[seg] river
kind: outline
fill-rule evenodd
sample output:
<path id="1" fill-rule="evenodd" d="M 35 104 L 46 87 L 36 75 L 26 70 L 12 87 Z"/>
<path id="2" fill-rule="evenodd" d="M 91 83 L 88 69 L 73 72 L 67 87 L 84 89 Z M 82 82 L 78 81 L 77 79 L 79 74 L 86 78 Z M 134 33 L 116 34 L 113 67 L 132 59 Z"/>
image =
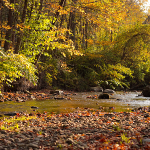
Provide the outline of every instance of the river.
<path id="1" fill-rule="evenodd" d="M 134 109 L 139 107 L 150 106 L 150 97 L 146 97 L 138 96 L 141 92 L 126 92 L 128 93 L 120 92 L 116 92 L 115 94 L 111 95 L 111 99 L 107 99 L 87 98 L 89 96 L 98 95 L 101 93 L 99 92 L 77 92 L 76 95 L 69 95 L 69 96 L 71 100 L 65 100 L 67 99 L 61 100 L 50 99 L 48 100 L 29 100 L 25 102 L 18 103 L 18 102 L 11 101 L 0 103 L 0 114 L 2 115 L 9 112 L 25 112 L 29 113 L 34 111 L 51 113 L 67 113 L 75 111 L 82 109 L 86 109 L 89 108 L 104 111 L 111 112 L 109 111 L 117 112 L 126 111 L 131 111 Z M 39 108 L 37 109 L 32 109 L 31 106 L 34 106 Z"/>

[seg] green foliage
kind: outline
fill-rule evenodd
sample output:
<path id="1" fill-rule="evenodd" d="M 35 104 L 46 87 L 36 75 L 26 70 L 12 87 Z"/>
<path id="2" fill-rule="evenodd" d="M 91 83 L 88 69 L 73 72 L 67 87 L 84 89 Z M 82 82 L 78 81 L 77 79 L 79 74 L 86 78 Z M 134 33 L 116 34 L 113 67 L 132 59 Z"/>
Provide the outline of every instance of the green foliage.
<path id="1" fill-rule="evenodd" d="M 127 31 L 120 34 L 116 39 L 117 43 L 115 45 L 114 49 L 110 52 L 112 55 L 114 59 L 112 59 L 117 61 L 115 62 L 119 62 L 129 68 L 133 71 L 134 81 L 137 84 L 141 82 L 141 81 L 144 82 L 144 78 L 147 71 L 148 73 L 150 66 L 150 48 L 149 50 L 150 44 L 150 33 L 149 35 L 150 26 L 148 25 L 136 25 Z"/>
<path id="2" fill-rule="evenodd" d="M 51 46 L 51 42 L 54 40 L 56 32 L 50 30 L 50 29 L 52 26 L 51 22 L 52 20 L 45 17 L 44 15 L 40 16 L 35 12 L 34 11 L 32 17 L 27 19 L 25 25 L 29 27 L 29 29 L 24 29 L 23 43 L 21 52 L 28 56 L 32 61 L 32 62 L 36 61 L 36 57 L 39 53 L 40 54 L 48 55 L 49 54 L 45 52 L 46 47 L 47 49 L 47 45 L 50 46 Z M 29 50 L 30 48 L 30 52 Z"/>
<path id="3" fill-rule="evenodd" d="M 45 13 L 39 15 L 39 13 L 38 15 L 34 9 L 34 11 L 32 17 L 27 19 L 25 23 L 25 27 L 26 26 L 29 28 L 25 28 L 24 31 L 22 50 L 20 52 L 24 54 L 29 57 L 32 62 L 36 62 L 37 60 L 37 56 L 39 55 L 43 55 L 47 57 L 51 57 L 50 52 L 54 50 L 59 49 L 60 52 L 62 56 L 65 55 L 65 50 L 68 50 L 73 48 L 71 45 L 72 42 L 65 37 L 66 32 L 70 33 L 69 32 L 67 29 L 59 29 L 55 27 L 57 26 L 52 25 L 53 20 L 54 18 L 50 16 L 46 16 L 48 15 Z M 61 41 L 66 41 L 64 42 L 59 42 Z"/>
<path id="4" fill-rule="evenodd" d="M 36 84 L 37 80 L 37 76 L 35 75 L 36 71 L 35 66 L 31 63 L 29 61 L 23 54 L 13 54 L 13 52 L 12 51 L 4 52 L 1 48 L 0 51 L 0 83 L 2 84 L 3 80 L 4 81 L 7 83 L 11 83 L 11 82 L 16 80 L 17 78 L 24 77 L 26 78 L 33 83 Z"/>
<path id="5" fill-rule="evenodd" d="M 3 12 L 1 19 L 2 27 L 0 38 L 2 41 L 0 46 L 5 47 L 5 41 L 10 43 L 8 47 L 13 47 L 16 54 L 9 52 L 5 53 L 0 49 L 0 81 L 12 82 L 17 78 L 24 76 L 35 83 L 37 79 L 35 75 L 36 70 L 35 65 L 41 78 L 42 83 L 50 86 L 55 85 L 59 85 L 68 89 L 80 89 L 84 90 L 91 86 L 95 86 L 98 84 L 104 87 L 109 87 L 114 89 L 118 87 L 129 87 L 129 82 L 144 81 L 146 74 L 149 75 L 150 61 L 149 51 L 150 43 L 149 25 L 141 25 L 140 23 L 145 16 L 142 12 L 139 4 L 132 1 L 125 1 L 119 0 L 115 2 L 110 0 L 101 2 L 97 1 L 93 2 L 71 1 L 64 2 L 63 4 L 56 2 L 36 0 L 34 1 L 29 0 L 29 2 L 25 1 L 15 1 L 14 3 L 4 2 L 5 7 L 1 8 Z M 8 13 L 7 8 L 11 8 L 13 18 L 11 23 Z M 10 35 L 6 36 L 7 31 L 9 31 Z M 19 46 L 20 48 L 14 49 Z"/>
<path id="6" fill-rule="evenodd" d="M 133 73 L 130 68 L 128 68 L 124 66 L 119 63 L 115 65 L 107 64 L 107 65 L 103 62 L 104 56 L 103 56 L 99 54 L 85 54 L 84 56 L 80 56 L 72 57 L 73 59 L 69 62 L 68 63 L 76 73 L 76 79 L 78 84 L 82 83 L 81 86 L 82 87 L 86 88 L 84 89 L 89 89 L 89 87 L 94 86 L 100 85 L 101 86 L 104 88 L 110 88 L 114 89 L 119 88 L 129 87 L 129 82 L 126 81 L 126 77 L 130 77 L 130 78 L 134 77 L 132 75 Z M 72 77 L 71 79 L 73 79 Z"/>
<path id="7" fill-rule="evenodd" d="M 46 74 L 47 83 L 51 86 L 52 84 L 52 75 L 49 73 Z"/>
<path id="8" fill-rule="evenodd" d="M 128 83 L 126 83 L 124 79 L 125 79 L 126 76 L 128 76 L 132 77 L 132 70 L 131 72 L 130 68 L 127 68 L 123 66 L 120 64 L 112 65 L 108 64 L 107 67 L 105 64 L 104 67 L 101 67 L 100 65 L 101 70 L 100 77 L 99 75 L 100 80 L 98 82 L 99 85 L 105 88 L 109 88 L 107 87 L 114 89 L 117 87 L 122 87 L 120 88 L 128 87 Z"/>
<path id="9" fill-rule="evenodd" d="M 43 61 L 41 62 L 39 62 L 38 65 L 38 72 L 41 77 L 40 78 L 41 82 L 45 84 L 45 88 L 47 85 L 47 87 L 52 86 L 53 83 L 56 79 L 57 81 L 58 67 L 58 60 L 47 56 L 42 56 L 41 60 Z"/>
<path id="10" fill-rule="evenodd" d="M 116 39 L 117 43 L 115 45 L 114 52 L 116 53 L 116 57 L 118 57 L 118 55 L 121 60 L 125 59 L 129 59 L 138 60 L 138 61 L 143 60 L 147 58 L 147 52 L 150 43 L 149 42 L 150 38 L 149 29 L 150 31 L 150 26 L 148 25 L 137 25 L 120 34 L 119 33 Z"/>
<path id="11" fill-rule="evenodd" d="M 58 86 L 59 86 L 64 89 L 73 90 L 77 90 L 78 88 L 77 89 L 78 84 L 78 80 L 76 75 L 77 75 L 74 71 L 72 72 L 68 72 L 67 70 L 61 69 L 57 75 L 57 80 Z"/>

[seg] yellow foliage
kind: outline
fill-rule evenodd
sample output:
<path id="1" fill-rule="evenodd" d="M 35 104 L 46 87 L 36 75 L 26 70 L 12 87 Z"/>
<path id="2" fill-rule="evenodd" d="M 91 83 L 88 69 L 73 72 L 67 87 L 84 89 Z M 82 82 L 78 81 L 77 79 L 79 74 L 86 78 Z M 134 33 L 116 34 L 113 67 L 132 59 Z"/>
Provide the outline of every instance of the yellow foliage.
<path id="1" fill-rule="evenodd" d="M 93 44 L 93 40 L 92 39 L 88 39 L 86 40 L 89 44 Z"/>
<path id="2" fill-rule="evenodd" d="M 0 66 L 2 74 L 0 77 L 0 82 L 4 81 L 5 80 L 7 81 L 9 76 L 9 81 L 11 82 L 15 80 L 20 77 L 25 77 L 29 80 L 35 84 L 36 84 L 36 82 L 37 78 L 35 74 L 36 70 L 34 67 L 35 66 L 31 63 L 29 61 L 23 54 L 13 54 L 13 51 L 11 50 L 10 49 L 7 53 L 3 52 L 4 51 L 0 49 L 0 57 L 1 61 L 0 62 Z"/>
<path id="3" fill-rule="evenodd" d="M 8 30 L 12 28 L 8 25 L 3 25 L 2 23 L 2 28 Z"/>

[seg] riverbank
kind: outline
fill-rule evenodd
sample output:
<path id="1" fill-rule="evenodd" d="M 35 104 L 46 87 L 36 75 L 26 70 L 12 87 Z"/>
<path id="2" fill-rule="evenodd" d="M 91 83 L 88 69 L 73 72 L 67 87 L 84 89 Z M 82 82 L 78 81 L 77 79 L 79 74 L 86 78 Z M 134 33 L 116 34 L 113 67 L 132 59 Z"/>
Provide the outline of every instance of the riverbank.
<path id="1" fill-rule="evenodd" d="M 129 113 L 125 112 L 113 113 L 108 113 L 89 109 L 81 111 L 80 110 L 72 113 L 56 114 L 49 114 L 51 115 L 37 113 L 33 114 L 21 114 L 14 117 L 14 121 L 7 123 L 7 121 L 1 121 L 0 140 L 0 149 L 4 149 L 19 150 L 23 149 L 25 150 L 29 149 L 46 150 L 61 149 L 65 150 L 70 149 L 87 149 L 91 150 L 102 149 L 117 149 L 115 150 L 124 149 L 141 149 L 141 150 L 150 148 L 150 115 L 149 108 L 142 108 L 134 112 Z M 18 120 L 16 126 L 14 130 L 5 130 L 12 125 L 15 120 L 24 116 L 28 117 L 24 120 Z M 34 118 L 28 118 L 32 116 Z"/>
<path id="2" fill-rule="evenodd" d="M 47 99 L 52 99 L 54 97 L 54 93 L 52 94 L 51 95 L 50 90 L 44 89 L 45 90 L 32 91 L 28 92 L 30 91 L 23 92 L 19 91 L 13 92 L 3 92 L 2 94 L 2 98 L 1 96 L 0 102 L 13 101 L 20 102 L 24 102 L 28 100 L 41 99 L 41 100 L 44 99 L 42 100 Z"/>

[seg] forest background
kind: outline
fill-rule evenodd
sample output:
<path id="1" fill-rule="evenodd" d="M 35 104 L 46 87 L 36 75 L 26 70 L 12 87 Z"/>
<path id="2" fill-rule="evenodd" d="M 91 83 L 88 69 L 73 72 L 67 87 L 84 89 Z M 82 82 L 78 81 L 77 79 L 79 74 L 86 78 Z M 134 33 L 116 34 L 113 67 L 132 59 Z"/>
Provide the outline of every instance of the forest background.
<path id="1" fill-rule="evenodd" d="M 81 91 L 89 90 L 92 86 L 101 86 L 104 88 L 110 88 L 118 90 L 129 88 L 142 87 L 150 83 L 150 24 L 149 26 L 150 17 L 148 16 L 149 12 L 145 12 L 142 7 L 144 1 L 128 0 L 0 0 L 0 89 L 18 90 L 50 88 L 54 89 L 59 88 L 70 90 Z"/>

